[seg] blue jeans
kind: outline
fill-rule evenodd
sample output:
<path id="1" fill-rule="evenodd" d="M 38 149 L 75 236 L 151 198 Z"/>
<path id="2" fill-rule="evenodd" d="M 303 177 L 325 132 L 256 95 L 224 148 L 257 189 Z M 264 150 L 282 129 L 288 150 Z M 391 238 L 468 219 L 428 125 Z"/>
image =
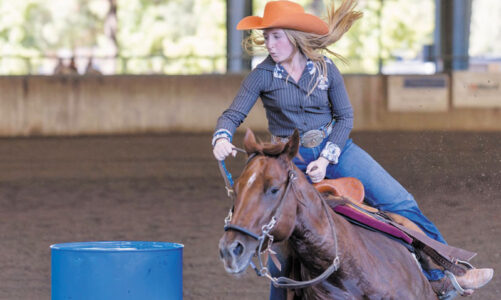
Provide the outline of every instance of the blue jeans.
<path id="1" fill-rule="evenodd" d="M 442 243 L 446 243 L 444 239 L 434 224 L 426 218 L 420 210 L 413 196 L 368 154 L 349 139 L 346 144 L 339 158 L 338 164 L 328 166 L 326 172 L 326 178 L 333 179 L 344 177 L 354 177 L 358 179 L 363 183 L 365 191 L 365 202 L 374 207 L 384 211 L 394 212 L 407 218 L 415 223 L 430 237 Z M 305 172 L 308 164 L 317 159 L 326 142 L 324 139 L 324 142 L 315 148 L 308 148 L 300 147 L 299 151 L 304 161 L 300 161 L 297 157 L 293 161 L 299 169 Z"/>
<path id="2" fill-rule="evenodd" d="M 415 223 L 430 237 L 445 244 L 446 242 L 434 224 L 424 216 L 414 198 L 411 194 L 368 154 L 349 139 L 346 144 L 339 158 L 338 164 L 328 166 L 326 172 L 326 178 L 333 179 L 344 177 L 354 177 L 358 179 L 363 183 L 365 190 L 365 202 L 372 206 L 381 210 L 396 213 L 409 219 Z M 326 138 L 320 145 L 314 148 L 310 148 L 300 147 L 299 152 L 304 161 L 296 158 L 293 161 L 300 170 L 305 172 L 308 164 L 318 158 L 327 140 Z M 438 280 L 445 276 L 441 270 L 422 270 L 428 280 Z M 271 291 L 270 299 L 282 299 L 278 297 L 271 298 L 275 291 Z M 278 271 L 274 268 L 270 268 L 270 272 Z"/>

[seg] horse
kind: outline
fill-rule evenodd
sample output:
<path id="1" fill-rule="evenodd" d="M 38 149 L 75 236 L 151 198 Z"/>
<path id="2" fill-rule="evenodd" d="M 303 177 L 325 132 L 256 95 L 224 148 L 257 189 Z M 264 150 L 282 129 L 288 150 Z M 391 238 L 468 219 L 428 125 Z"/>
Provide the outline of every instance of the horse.
<path id="1" fill-rule="evenodd" d="M 257 255 L 261 263 L 260 253 L 273 242 L 286 242 L 290 250 L 299 263 L 299 278 L 305 280 L 322 277 L 328 268 L 332 270 L 321 280 L 296 290 L 295 297 L 299 296 L 303 299 L 438 299 L 429 282 L 422 272 L 417 261 L 405 246 L 376 232 L 351 224 L 346 219 L 332 211 L 326 201 L 308 181 L 304 174 L 291 162 L 298 153 L 299 145 L 299 134 L 296 130 L 287 143 L 274 144 L 264 143 L 257 143 L 253 131 L 247 130 L 244 140 L 244 147 L 249 156 L 249 160 L 234 185 L 234 206 L 227 219 L 226 230 L 219 242 L 220 257 L 227 272 L 235 275 L 243 273 L 252 262 L 252 258 Z"/>

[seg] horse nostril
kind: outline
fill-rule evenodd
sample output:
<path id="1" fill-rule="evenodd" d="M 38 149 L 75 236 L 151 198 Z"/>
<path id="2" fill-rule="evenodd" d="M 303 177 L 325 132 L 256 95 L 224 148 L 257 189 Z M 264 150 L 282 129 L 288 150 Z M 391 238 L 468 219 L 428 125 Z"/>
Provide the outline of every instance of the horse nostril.
<path id="1" fill-rule="evenodd" d="M 239 242 L 237 242 L 237 244 L 234 248 L 232 252 L 233 252 L 234 255 L 238 257 L 239 256 L 243 253 L 244 248 L 242 244 Z"/>

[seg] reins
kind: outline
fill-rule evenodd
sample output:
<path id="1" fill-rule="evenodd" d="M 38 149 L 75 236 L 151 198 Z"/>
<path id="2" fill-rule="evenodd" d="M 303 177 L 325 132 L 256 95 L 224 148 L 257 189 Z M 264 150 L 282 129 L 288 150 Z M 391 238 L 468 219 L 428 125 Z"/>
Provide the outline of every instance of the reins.
<path id="1" fill-rule="evenodd" d="M 285 190 L 280 199 L 279 205 L 275 211 L 275 213 L 268 224 L 262 226 L 262 231 L 260 236 L 251 231 L 243 227 L 231 224 L 232 217 L 234 206 L 230 209 L 228 215 L 225 219 L 224 231 L 232 230 L 240 232 L 253 238 L 259 242 L 256 255 L 259 263 L 259 269 L 251 260 L 250 264 L 258 276 L 268 278 L 275 287 L 282 288 L 297 289 L 312 286 L 326 279 L 339 268 L 340 260 L 338 254 L 337 234 L 336 233 L 329 207 L 321 195 L 317 191 L 317 194 L 320 198 L 324 210 L 327 216 L 333 237 L 334 243 L 334 248 L 336 256 L 330 266 L 321 274 L 313 279 L 306 281 L 298 281 L 285 277 L 272 277 L 267 267 L 263 265 L 262 256 L 267 251 L 273 254 L 271 248 L 274 238 L 270 233 L 276 224 L 286 198 L 291 188 L 298 199 L 298 194 L 294 183 L 298 177 L 291 161 L 291 166 L 288 172 L 288 180 Z M 236 197 L 233 187 L 232 175 L 227 169 L 223 161 L 219 161 L 219 168 L 224 179 L 228 197 L 234 202 Z M 251 154 L 248 159 L 246 164 L 256 156 L 256 154 Z M 269 240 L 265 250 L 262 250 L 265 240 Z M 238 148 L 233 149 L 245 153 L 245 150 Z"/>
<path id="2" fill-rule="evenodd" d="M 225 182 L 225 188 L 227 192 L 228 197 L 233 200 L 234 200 L 235 195 L 233 187 L 234 182 L 233 181 L 231 173 L 228 171 L 224 162 L 225 161 L 218 161 L 218 166 L 222 176 Z M 233 149 L 239 152 L 246 153 L 246 151 L 245 150 L 240 148 L 234 147 Z M 249 159 L 250 160 L 251 156 Z"/>

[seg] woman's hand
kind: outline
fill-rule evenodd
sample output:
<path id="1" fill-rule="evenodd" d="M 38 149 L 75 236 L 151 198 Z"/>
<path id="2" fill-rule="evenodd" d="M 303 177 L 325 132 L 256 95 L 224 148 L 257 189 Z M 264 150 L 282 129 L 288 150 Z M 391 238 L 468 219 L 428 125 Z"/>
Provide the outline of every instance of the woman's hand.
<path id="1" fill-rule="evenodd" d="M 317 183 L 324 179 L 326 174 L 326 169 L 329 164 L 329 161 L 323 157 L 321 157 L 314 161 L 313 161 L 307 166 L 306 173 L 310 178 L 313 183 Z"/>
<path id="2" fill-rule="evenodd" d="M 227 156 L 229 156 L 231 153 L 233 157 L 235 157 L 237 153 L 233 144 L 229 142 L 229 140 L 225 138 L 221 138 L 216 141 L 213 150 L 214 157 L 219 161 L 223 161 Z"/>

